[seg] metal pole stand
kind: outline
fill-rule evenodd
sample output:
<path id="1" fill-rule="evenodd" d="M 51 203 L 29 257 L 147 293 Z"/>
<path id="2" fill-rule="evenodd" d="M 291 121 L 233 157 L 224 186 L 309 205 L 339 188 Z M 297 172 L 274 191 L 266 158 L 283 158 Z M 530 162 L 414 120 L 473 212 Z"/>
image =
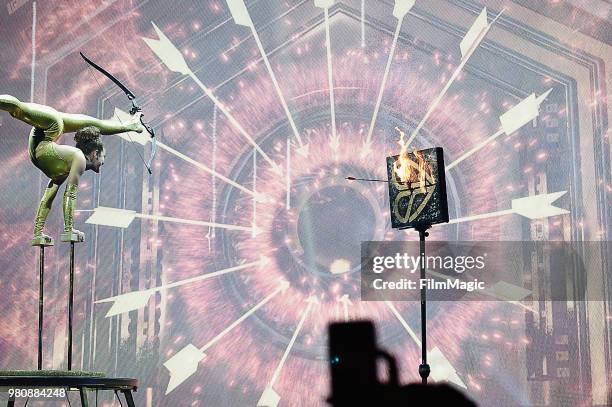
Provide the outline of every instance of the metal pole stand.
<path id="1" fill-rule="evenodd" d="M 422 384 L 427 384 L 427 379 L 430 373 L 430 367 L 427 363 L 427 342 L 426 319 L 426 286 L 422 285 L 420 290 L 421 300 L 421 346 L 422 360 L 419 366 L 419 374 L 422 379 Z M 428 224 L 425 224 L 414 227 L 419 232 L 420 248 L 420 281 L 425 280 L 425 238 L 429 236 L 427 230 L 432 226 Z"/>
<path id="2" fill-rule="evenodd" d="M 46 237 L 39 238 L 35 238 L 32 242 L 31 245 L 39 247 L 39 259 L 38 263 L 39 279 L 39 286 L 38 329 L 38 357 L 37 366 L 38 370 L 42 370 L 42 342 L 43 320 L 43 300 L 44 278 L 45 252 L 45 247 L 50 247 L 54 246 L 54 242 L 52 238 Z"/>
<path id="3" fill-rule="evenodd" d="M 69 277 L 69 288 L 68 311 L 68 351 L 67 349 L 68 365 L 67 370 L 71 371 L 72 365 L 72 348 L 73 328 L 72 324 L 73 318 L 73 299 L 74 295 L 73 291 L 74 287 L 74 263 L 75 243 L 80 243 L 84 241 L 83 235 L 72 232 L 74 233 L 63 233 L 60 239 L 64 242 L 70 242 L 70 254 Z"/>

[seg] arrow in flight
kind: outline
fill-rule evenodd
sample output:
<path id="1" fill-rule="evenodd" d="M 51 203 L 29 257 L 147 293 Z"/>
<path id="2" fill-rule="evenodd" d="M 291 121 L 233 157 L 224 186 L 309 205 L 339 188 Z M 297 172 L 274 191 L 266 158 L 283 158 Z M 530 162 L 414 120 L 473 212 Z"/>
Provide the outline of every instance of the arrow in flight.
<path id="1" fill-rule="evenodd" d="M 333 77 L 332 57 L 330 33 L 329 14 L 329 9 L 333 4 L 335 0 L 314 0 L 315 6 L 324 10 L 324 11 L 326 42 L 327 65 L 328 77 L 328 83 L 330 102 L 331 132 L 330 145 L 333 151 L 337 152 L 339 145 L 339 138 L 337 134 L 335 111 L 335 103 Z"/>
<path id="2" fill-rule="evenodd" d="M 372 137 L 374 126 L 376 122 L 380 107 L 386 84 L 390 68 L 394 55 L 402 24 L 405 16 L 415 4 L 416 0 L 395 0 L 393 12 L 393 16 L 398 20 L 396 26 L 391 46 L 377 98 L 373 114 L 370 123 L 366 139 L 362 148 L 361 158 L 365 157 L 370 153 L 372 144 Z"/>
<path id="3" fill-rule="evenodd" d="M 226 274 L 232 272 L 238 271 L 253 267 L 263 268 L 268 264 L 270 260 L 262 255 L 259 261 L 251 262 L 190 278 L 171 283 L 165 284 L 149 289 L 131 292 L 95 301 L 95 303 L 101 303 L 112 302 L 113 304 L 105 316 L 108 317 L 132 311 L 146 306 L 151 297 L 155 292 L 179 286 L 185 285 Z"/>
<path id="4" fill-rule="evenodd" d="M 436 381 L 445 381 L 450 382 L 460 387 L 467 388 L 465 384 L 457 374 L 455 369 L 449 361 L 438 347 L 434 347 L 432 350 L 427 352 L 427 358 L 428 362 L 431 366 L 430 376 Z M 385 303 L 396 317 L 412 339 L 419 348 L 421 347 L 421 341 L 398 311 L 390 301 L 385 301 Z"/>
<path id="5" fill-rule="evenodd" d="M 555 201 L 566 193 L 566 191 L 535 195 L 512 200 L 511 209 L 492 212 L 483 214 L 467 216 L 450 220 L 447 224 L 452 224 L 503 216 L 511 214 L 517 214 L 530 219 L 537 219 L 566 214 L 570 211 L 551 205 Z"/>
<path id="6" fill-rule="evenodd" d="M 244 0 L 226 0 L 230 12 L 236 24 L 250 28 L 250 29 L 272 81 L 275 89 L 288 120 L 294 135 L 299 145 L 298 153 L 305 157 L 308 155 L 308 145 L 303 143 L 300 135 L 280 87 L 270 63 L 267 55 L 258 35 L 247 8 Z"/>
<path id="7" fill-rule="evenodd" d="M 502 115 L 500 117 L 501 128 L 497 132 L 480 143 L 446 166 L 446 171 L 448 171 L 473 154 L 492 142 L 498 137 L 503 134 L 510 135 L 525 125 L 538 117 L 540 112 L 539 107 L 553 89 L 550 89 L 538 97 L 533 93 Z"/>
<path id="8" fill-rule="evenodd" d="M 460 43 L 460 49 L 462 57 L 460 63 L 451 76 L 441 91 L 434 100 L 428 109 L 426 113 L 407 141 L 406 145 L 410 145 L 424 124 L 431 114 L 436 108 L 471 56 L 477 48 L 492 26 L 501 14 L 503 10 L 496 16 L 490 24 L 487 24 L 487 11 L 485 7 L 481 12 Z"/>
<path id="9" fill-rule="evenodd" d="M 198 364 L 206 357 L 205 351 L 211 347 L 237 326 L 280 293 L 284 293 L 288 288 L 290 284 L 286 281 L 279 283 L 279 287 L 235 321 L 202 347 L 198 348 L 192 344 L 187 345 L 164 363 L 164 366 L 169 370 L 170 378 L 165 394 L 167 395 L 197 371 Z"/>
<path id="10" fill-rule="evenodd" d="M 277 367 L 274 372 L 270 381 L 257 404 L 257 407 L 276 407 L 280 401 L 280 395 L 272 388 L 278 379 L 278 378 L 286 360 L 305 321 L 313 306 L 320 303 L 317 296 L 311 296 L 306 301 L 308 304 L 303 312 L 299 322 L 293 334 Z"/>
<path id="11" fill-rule="evenodd" d="M 144 214 L 129 210 L 119 208 L 103 207 L 101 206 L 94 209 L 92 214 L 85 222 L 89 224 L 122 228 L 127 228 L 132 222 L 136 218 L 170 222 L 199 226 L 203 226 L 248 232 L 257 235 L 262 231 L 255 226 L 243 226 L 218 223 L 164 216 L 155 214 Z"/>
<path id="12" fill-rule="evenodd" d="M 212 101 L 222 113 L 226 116 L 229 121 L 238 131 L 258 152 L 272 167 L 275 172 L 280 175 L 282 171 L 281 167 L 272 160 L 261 148 L 231 113 L 227 107 L 218 99 L 208 87 L 204 85 L 189 67 L 180 51 L 174 45 L 156 25 L 152 23 L 159 39 L 142 38 L 145 42 L 169 70 L 191 77 L 202 90 Z"/>
<path id="13" fill-rule="evenodd" d="M 345 321 L 349 321 L 348 311 L 348 307 L 352 305 L 352 302 L 349 298 L 348 294 L 343 294 L 337 301 L 341 303 L 343 308 L 344 317 Z"/>

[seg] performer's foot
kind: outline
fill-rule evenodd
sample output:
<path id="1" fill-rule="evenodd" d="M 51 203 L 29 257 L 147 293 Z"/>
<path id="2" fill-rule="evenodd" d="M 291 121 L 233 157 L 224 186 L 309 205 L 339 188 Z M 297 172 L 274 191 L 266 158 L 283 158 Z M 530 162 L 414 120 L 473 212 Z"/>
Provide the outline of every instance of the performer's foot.
<path id="1" fill-rule="evenodd" d="M 75 229 L 72 229 L 72 231 L 66 231 L 66 230 L 61 234 L 60 238 L 62 242 L 83 242 L 84 240 L 84 233 Z"/>
<path id="2" fill-rule="evenodd" d="M 54 242 L 53 238 L 44 234 L 43 234 L 36 236 L 32 239 L 31 244 L 33 246 L 44 246 L 42 247 L 54 246 Z"/>

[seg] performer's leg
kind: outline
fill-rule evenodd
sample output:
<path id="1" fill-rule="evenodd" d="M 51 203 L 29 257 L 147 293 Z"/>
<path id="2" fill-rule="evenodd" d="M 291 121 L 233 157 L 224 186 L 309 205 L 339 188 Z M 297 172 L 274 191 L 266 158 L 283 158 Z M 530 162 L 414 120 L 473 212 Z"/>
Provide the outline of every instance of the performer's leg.
<path id="1" fill-rule="evenodd" d="M 19 105 L 20 101 L 15 97 L 11 95 L 2 94 L 1 96 L 0 94 L 0 110 L 2 110 L 6 111 L 10 113 L 14 111 Z"/>
<path id="2" fill-rule="evenodd" d="M 121 133 L 127 131 L 133 131 L 142 132 L 143 130 L 139 120 L 139 116 L 133 116 L 130 120 L 123 123 L 117 120 L 105 120 L 96 118 L 81 114 L 77 114 L 61 113 L 64 126 L 64 131 L 67 133 L 77 131 L 85 127 L 90 126 L 97 127 L 102 135 L 105 135 Z"/>
<path id="3" fill-rule="evenodd" d="M 51 107 L 43 105 L 32 103 L 19 102 L 16 107 L 9 113 L 14 117 L 37 128 L 46 129 L 56 128 L 60 134 L 63 128 L 63 123 L 60 113 Z"/>
<path id="4" fill-rule="evenodd" d="M 34 237 L 31 243 L 33 246 L 48 245 L 52 244 L 52 238 L 43 233 L 44 227 L 48 214 L 51 209 L 53 200 L 56 197 L 59 186 L 51 181 L 49 183 L 40 202 L 36 216 L 34 231 Z"/>

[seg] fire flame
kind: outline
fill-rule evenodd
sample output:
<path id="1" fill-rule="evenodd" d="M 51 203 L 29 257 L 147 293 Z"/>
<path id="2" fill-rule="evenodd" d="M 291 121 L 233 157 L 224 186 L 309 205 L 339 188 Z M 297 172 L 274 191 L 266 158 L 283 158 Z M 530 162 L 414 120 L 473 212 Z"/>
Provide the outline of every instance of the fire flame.
<path id="1" fill-rule="evenodd" d="M 416 159 L 416 163 L 410 156 L 408 149 L 408 145 L 405 139 L 405 133 L 400 129 L 396 127 L 396 129 L 400 134 L 400 139 L 398 143 L 401 147 L 400 154 L 394 164 L 394 172 L 402 183 L 407 184 L 413 184 L 417 183 L 419 185 L 411 185 L 413 188 L 418 186 L 422 192 L 425 192 L 425 183 L 427 171 L 429 168 L 428 164 L 424 157 L 422 152 L 414 150 L 412 154 Z M 429 177 L 433 177 L 432 173 Z"/>

